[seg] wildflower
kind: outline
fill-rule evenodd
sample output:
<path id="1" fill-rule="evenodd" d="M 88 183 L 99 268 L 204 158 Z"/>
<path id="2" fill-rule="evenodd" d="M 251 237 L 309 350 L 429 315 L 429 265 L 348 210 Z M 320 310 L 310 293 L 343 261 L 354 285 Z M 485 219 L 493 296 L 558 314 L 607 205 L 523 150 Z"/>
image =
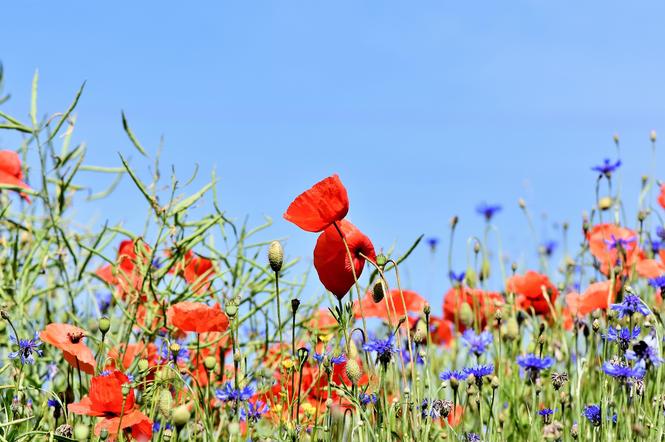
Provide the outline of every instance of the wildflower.
<path id="1" fill-rule="evenodd" d="M 25 189 L 31 189 L 24 181 L 24 177 L 20 158 L 16 152 L 9 150 L 2 150 L 0 153 L 0 183 L 9 185 Z M 25 201 L 30 202 L 30 197 L 21 191 L 19 194 Z"/>
<path id="2" fill-rule="evenodd" d="M 543 419 L 543 422 L 548 425 L 551 421 L 552 415 L 554 414 L 554 410 L 550 408 L 546 408 L 539 410 L 538 413 Z"/>
<path id="3" fill-rule="evenodd" d="M 311 188 L 298 196 L 289 206 L 284 215 L 284 219 L 293 223 L 305 231 L 314 232 L 320 232 L 325 230 L 334 223 L 342 220 L 348 212 L 349 208 L 349 202 L 347 192 L 337 174 L 335 174 L 317 183 Z"/>
<path id="4" fill-rule="evenodd" d="M 631 294 L 627 294 L 624 299 L 622 303 L 616 304 L 611 304 L 611 309 L 617 311 L 619 320 L 625 316 L 631 316 L 636 313 L 640 313 L 644 316 L 648 316 L 650 313 L 650 311 L 646 305 L 638 296 Z"/>
<path id="5" fill-rule="evenodd" d="M 182 346 L 177 342 L 170 343 L 166 340 L 162 340 L 157 345 L 159 349 L 158 354 L 158 363 L 168 363 L 173 362 L 177 365 L 189 361 L 189 351 L 183 344 Z"/>
<path id="6" fill-rule="evenodd" d="M 621 164 L 621 160 L 618 160 L 615 162 L 613 164 L 609 158 L 605 158 L 602 164 L 597 166 L 593 166 L 591 170 L 599 172 L 599 174 L 604 175 L 609 178 L 614 171 L 619 168 Z"/>
<path id="7" fill-rule="evenodd" d="M 209 289 L 211 285 L 211 280 L 214 273 L 214 269 L 213 262 L 209 259 L 196 254 L 192 251 L 188 249 L 181 261 L 177 263 L 169 272 L 174 273 L 183 277 L 188 284 L 192 284 L 192 291 L 196 293 L 202 293 Z"/>
<path id="8" fill-rule="evenodd" d="M 247 421 L 255 423 L 259 421 L 263 415 L 269 411 L 269 406 L 260 400 L 255 401 L 257 402 L 247 402 L 245 410 L 244 406 L 240 411 L 240 421 Z"/>
<path id="9" fill-rule="evenodd" d="M 359 400 L 361 404 L 361 405 L 366 406 L 371 403 L 371 404 L 375 404 L 376 403 L 378 399 L 375 393 L 367 394 L 362 392 L 359 396 Z"/>
<path id="10" fill-rule="evenodd" d="M 185 301 L 171 305 L 167 312 L 167 317 L 170 323 L 182 331 L 187 332 L 203 333 L 208 332 L 222 332 L 226 331 L 230 322 L 218 303 L 211 307 L 203 303 L 187 301 Z"/>
<path id="11" fill-rule="evenodd" d="M 141 440 L 150 440 L 152 433 L 152 423 L 148 416 L 144 415 L 136 406 L 134 393 L 131 388 L 127 395 L 123 394 L 123 388 L 129 381 L 125 374 L 119 371 L 115 370 L 92 378 L 90 385 L 89 394 L 83 397 L 80 402 L 68 404 L 68 409 L 70 413 L 99 417 L 103 418 L 95 427 L 95 434 L 99 435 L 103 428 L 114 438 L 119 430 L 129 431 L 134 439 Z"/>
<path id="12" fill-rule="evenodd" d="M 609 250 L 615 249 L 619 249 L 623 251 L 627 251 L 632 249 L 636 242 L 636 237 L 622 238 L 620 237 L 618 238 L 613 235 L 610 235 L 610 239 L 606 239 L 605 242 Z"/>
<path id="13" fill-rule="evenodd" d="M 558 373 L 560 372 L 554 372 L 551 374 L 551 378 L 552 384 L 555 390 L 559 390 L 569 379 L 568 373 L 564 372 Z"/>
<path id="14" fill-rule="evenodd" d="M 439 239 L 435 237 L 428 237 L 426 241 L 432 251 L 434 251 L 439 242 Z"/>
<path id="15" fill-rule="evenodd" d="M 373 245 L 369 238 L 348 221 L 342 220 L 338 225 L 328 227 L 318 238 L 314 251 L 314 265 L 320 280 L 325 287 L 339 299 L 343 298 L 354 284 L 356 278 L 360 277 L 365 263 L 365 256 L 372 260 L 376 259 Z M 337 227 L 345 239 L 353 261 L 349 262 L 349 255 Z"/>
<path id="16" fill-rule="evenodd" d="M 161 429 L 161 422 L 157 420 L 155 420 L 152 427 L 153 433 L 159 433 L 159 432 Z M 165 430 L 171 430 L 172 428 L 171 424 L 170 423 L 166 423 L 164 427 Z"/>
<path id="17" fill-rule="evenodd" d="M 477 366 L 466 368 L 463 371 L 467 378 L 472 375 L 474 376 L 477 385 L 481 388 L 483 381 L 483 377 L 488 376 L 492 374 L 494 370 L 494 365 L 477 365 Z"/>
<path id="18" fill-rule="evenodd" d="M 481 439 L 479 435 L 475 433 L 470 432 L 465 434 L 465 438 L 466 442 L 481 442 Z"/>
<path id="19" fill-rule="evenodd" d="M 474 289 L 466 287 L 453 287 L 444 295 L 443 306 L 443 319 L 453 322 L 460 331 L 465 331 L 468 325 L 476 323 L 482 328 L 486 326 L 488 320 L 504 302 L 503 296 L 497 292 L 485 291 L 481 289 Z M 471 313 L 468 324 L 461 317 L 460 312 L 468 308 Z"/>
<path id="20" fill-rule="evenodd" d="M 15 359 L 20 356 L 21 363 L 30 365 L 34 364 L 34 358 L 33 353 L 39 356 L 43 356 L 43 351 L 39 348 L 42 343 L 39 339 L 39 334 L 35 332 L 33 339 L 19 339 L 17 343 L 16 336 L 10 335 L 10 342 L 15 345 L 18 344 L 19 348 L 17 351 L 9 353 L 8 357 L 11 359 Z"/>
<path id="21" fill-rule="evenodd" d="M 111 292 L 96 292 L 95 296 L 100 312 L 103 314 L 107 313 L 111 303 L 113 297 Z"/>
<path id="22" fill-rule="evenodd" d="M 406 345 L 402 348 L 401 353 L 402 359 L 406 365 L 411 362 L 411 354 L 413 354 L 415 358 L 416 364 L 420 365 L 424 365 L 424 360 L 420 354 L 417 350 L 415 343 L 412 343 L 411 353 Z"/>
<path id="23" fill-rule="evenodd" d="M 393 323 L 398 321 L 402 317 L 412 313 L 420 313 L 427 303 L 426 299 L 415 291 L 392 289 L 389 293 L 385 293 L 383 299 L 378 302 L 374 302 L 373 294 L 368 292 L 359 305 L 358 301 L 354 301 L 353 308 L 356 318 L 360 319 L 364 313 L 365 318 L 374 317 L 386 320 L 392 320 Z M 362 315 L 361 310 L 360 306 L 362 306 Z"/>
<path id="24" fill-rule="evenodd" d="M 647 367 L 660 365 L 663 361 L 659 354 L 659 351 L 657 347 L 653 336 L 649 336 L 633 345 L 632 350 L 626 351 L 625 355 L 626 359 L 640 362 L 641 361 L 645 363 Z"/>
<path id="25" fill-rule="evenodd" d="M 125 240 L 120 243 L 117 256 L 116 265 L 105 265 L 98 269 L 95 273 L 98 278 L 110 285 L 117 287 L 122 295 L 126 294 L 131 290 L 138 290 L 142 288 L 144 277 L 141 267 L 148 265 L 147 258 L 150 254 L 150 248 L 145 242 L 138 240 Z"/>
<path id="26" fill-rule="evenodd" d="M 238 402 L 245 402 L 249 400 L 255 393 L 255 389 L 253 385 L 248 385 L 242 388 L 234 388 L 230 382 L 226 382 L 221 389 L 217 389 L 215 393 L 215 397 L 219 400 L 225 402 L 233 401 Z"/>
<path id="27" fill-rule="evenodd" d="M 457 285 L 461 285 L 466 277 L 466 273 L 465 272 L 455 273 L 452 269 L 449 273 L 449 277 L 451 281 L 455 282 Z"/>
<path id="28" fill-rule="evenodd" d="M 502 210 L 502 205 L 493 205 L 483 202 L 476 206 L 476 212 L 479 214 L 484 216 L 487 221 L 490 221 L 495 214 Z"/>
<path id="29" fill-rule="evenodd" d="M 649 285 L 659 290 L 659 294 L 660 293 L 662 297 L 664 293 L 665 295 L 665 275 L 662 275 L 655 278 L 649 279 L 648 282 Z"/>
<path id="30" fill-rule="evenodd" d="M 547 369 L 553 365 L 554 361 L 552 357 L 548 356 L 541 358 L 533 354 L 529 354 L 525 355 L 517 356 L 517 363 L 521 368 L 521 370 L 527 374 L 529 379 L 534 383 L 541 370 Z"/>
<path id="31" fill-rule="evenodd" d="M 73 325 L 53 323 L 47 325 L 44 330 L 38 335 L 42 341 L 52 345 L 61 350 L 65 359 L 71 366 L 91 375 L 94 374 L 96 363 L 92 352 L 83 341 L 85 337 L 85 331 Z"/>
<path id="32" fill-rule="evenodd" d="M 478 357 L 485 353 L 491 345 L 493 341 L 493 335 L 488 331 L 484 331 L 477 335 L 472 329 L 466 329 L 462 335 L 463 342 L 469 349 L 474 354 Z"/>
<path id="33" fill-rule="evenodd" d="M 600 262 L 601 266 L 600 270 L 607 276 L 618 261 L 623 265 L 625 271 L 638 262 L 641 258 L 639 248 L 634 245 L 633 240 L 637 237 L 637 233 L 633 230 L 618 226 L 614 224 L 605 223 L 599 224 L 588 230 L 586 234 L 589 244 L 589 248 L 593 256 Z M 624 244 L 621 248 L 617 246 Z"/>
<path id="34" fill-rule="evenodd" d="M 613 302 L 620 288 L 618 283 L 612 284 L 612 281 L 608 280 L 590 284 L 583 294 L 573 292 L 566 294 L 566 303 L 571 312 L 575 314 L 579 317 L 585 316 L 596 310 L 607 310 L 609 303 Z"/>
<path id="35" fill-rule="evenodd" d="M 381 363 L 384 367 L 391 361 L 392 357 L 392 353 L 397 352 L 393 344 L 394 334 L 390 334 L 388 338 L 384 340 L 379 339 L 375 339 L 370 341 L 363 345 L 363 349 L 368 352 L 371 351 L 376 352 L 377 356 L 377 361 Z"/>
<path id="36" fill-rule="evenodd" d="M 522 275 L 515 275 L 509 278 L 506 284 L 507 291 L 517 294 L 516 302 L 522 310 L 539 315 L 549 316 L 551 312 L 550 305 L 554 305 L 559 292 L 546 275 L 538 273 L 534 271 L 529 271 Z M 548 294 L 547 298 L 544 294 L 544 292 Z"/>
<path id="37" fill-rule="evenodd" d="M 540 247 L 540 249 L 542 254 L 548 256 L 552 256 L 557 246 L 557 242 L 553 240 L 548 240 L 543 243 Z"/>
<path id="38" fill-rule="evenodd" d="M 440 372 L 439 378 L 443 381 L 449 381 L 450 379 L 454 379 L 458 381 L 460 381 L 465 380 L 468 376 L 467 374 L 462 372 L 462 371 L 451 370 L 447 370 L 441 373 Z"/>
<path id="39" fill-rule="evenodd" d="M 610 326 L 607 332 L 603 337 L 608 341 L 617 342 L 617 343 L 623 352 L 630 346 L 630 341 L 638 337 L 642 329 L 638 326 L 635 326 L 632 331 L 628 328 L 617 328 Z"/>
<path id="40" fill-rule="evenodd" d="M 592 404 L 584 407 L 583 414 L 592 425 L 597 426 L 601 426 L 601 409 L 598 405 Z"/>
<path id="41" fill-rule="evenodd" d="M 314 353 L 312 357 L 319 363 L 321 363 L 327 358 L 330 363 L 334 365 L 343 363 L 347 361 L 345 354 L 340 354 L 336 356 L 329 352 L 324 353 Z"/>
<path id="42" fill-rule="evenodd" d="M 619 362 L 606 362 L 603 363 L 602 368 L 606 374 L 616 378 L 621 382 L 625 382 L 632 378 L 642 378 L 645 373 L 645 368 L 641 364 L 637 364 L 633 367 L 628 366 L 628 364 L 619 361 Z"/>

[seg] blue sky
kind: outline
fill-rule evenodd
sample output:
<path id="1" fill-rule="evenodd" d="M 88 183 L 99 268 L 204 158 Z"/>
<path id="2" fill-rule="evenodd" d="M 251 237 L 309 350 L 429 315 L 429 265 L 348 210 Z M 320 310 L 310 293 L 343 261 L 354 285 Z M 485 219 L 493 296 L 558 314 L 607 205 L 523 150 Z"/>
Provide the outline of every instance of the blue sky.
<path id="1" fill-rule="evenodd" d="M 652 168 L 649 133 L 652 129 L 665 134 L 665 4 L 656 1 L 512 2 L 211 2 L 185 5 L 173 2 L 54 3 L 30 1 L 3 5 L 0 54 L 6 73 L 5 90 L 14 96 L 3 110 L 22 118 L 28 114 L 30 84 L 35 68 L 40 71 L 40 113 L 64 110 L 83 80 L 88 82 L 77 112 L 76 139 L 88 144 L 90 164 L 119 165 L 117 151 L 132 154 L 132 164 L 147 177 L 149 163 L 133 152 L 120 124 L 120 111 L 124 109 L 136 134 L 153 154 L 164 135 L 163 165 L 174 164 L 181 177 L 189 176 L 198 162 L 203 183 L 214 166 L 221 177 L 219 188 L 226 211 L 240 220 L 246 213 L 256 225 L 267 215 L 276 221 L 266 237 L 288 237 L 287 253 L 310 260 L 315 238 L 280 219 L 293 196 L 325 176 L 338 172 L 349 191 L 351 206 L 349 218 L 371 237 L 377 247 L 404 249 L 421 233 L 446 239 L 448 220 L 455 213 L 461 218 L 455 270 L 465 267 L 464 242 L 470 235 L 482 233 L 483 221 L 473 209 L 482 200 L 504 204 L 504 211 L 495 218 L 510 257 L 536 264 L 535 247 L 516 199 L 525 198 L 534 215 L 539 241 L 559 237 L 554 225 L 568 219 L 577 230 L 582 211 L 593 205 L 595 177 L 589 167 L 617 154 L 611 136 L 620 134 L 624 163 L 620 178 L 629 209 L 635 205 L 640 176 Z M 444 250 L 433 256 L 422 246 L 405 269 L 407 284 L 438 304 L 447 286 Z M 142 227 L 143 203 L 126 178 L 112 197 L 93 206 L 97 219 L 124 220 L 128 226 Z M 9 138 L 0 139 L 2 148 L 17 148 Z"/>

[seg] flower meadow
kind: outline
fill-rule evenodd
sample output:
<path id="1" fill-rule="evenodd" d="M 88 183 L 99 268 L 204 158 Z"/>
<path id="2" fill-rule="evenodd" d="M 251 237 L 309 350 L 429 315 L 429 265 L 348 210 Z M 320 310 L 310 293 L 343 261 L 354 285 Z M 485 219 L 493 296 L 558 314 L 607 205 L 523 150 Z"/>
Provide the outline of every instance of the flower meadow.
<path id="1" fill-rule="evenodd" d="M 533 269 L 491 259 L 501 251 L 494 224 L 500 222 L 501 205 L 483 203 L 476 208 L 487 228 L 476 237 L 456 238 L 457 216 L 449 221 L 448 292 L 424 296 L 404 286 L 399 273 L 416 247 L 436 247 L 439 240 L 418 238 L 409 249 L 384 251 L 348 219 L 356 189 L 347 189 L 336 173 L 304 186 L 283 211 L 294 235 L 317 235 L 312 257 L 320 298 L 305 283 L 306 273 L 279 241 L 257 240 L 270 234 L 270 222 L 256 226 L 236 222 L 223 210 L 216 191 L 216 176 L 200 189 L 190 190 L 188 180 L 162 176 L 156 158 L 151 180 L 143 180 L 122 154 L 116 167 L 88 165 L 85 145 L 72 145 L 76 108 L 83 86 L 66 110 L 40 118 L 37 109 L 38 79 L 35 75 L 28 121 L 0 112 L 0 139 L 7 143 L 0 152 L 0 441 L 177 441 L 577 441 L 663 440 L 665 425 L 665 390 L 662 379 L 664 338 L 662 316 L 665 287 L 665 191 L 652 176 L 643 177 L 637 213 L 627 214 L 612 178 L 621 167 L 619 139 L 615 138 L 617 157 L 586 166 L 596 178 L 596 204 L 576 222 L 563 225 L 563 258 L 557 263 L 552 257 L 556 243 L 543 243 Z M 130 178 L 148 213 L 143 232 L 129 231 L 111 218 L 99 225 L 81 226 L 74 207 L 108 195 L 122 176 Z M 91 176 L 115 175 L 109 188 L 93 194 L 84 180 Z M 149 156 L 123 114 L 122 125 L 129 145 L 143 156 Z M 453 248 L 469 244 L 466 263 L 453 262 Z M 442 295 L 442 310 L 434 310 L 427 300 Z M 521 199 L 517 204 L 529 219 L 528 205 Z M 656 133 L 649 137 L 655 153 Z"/>

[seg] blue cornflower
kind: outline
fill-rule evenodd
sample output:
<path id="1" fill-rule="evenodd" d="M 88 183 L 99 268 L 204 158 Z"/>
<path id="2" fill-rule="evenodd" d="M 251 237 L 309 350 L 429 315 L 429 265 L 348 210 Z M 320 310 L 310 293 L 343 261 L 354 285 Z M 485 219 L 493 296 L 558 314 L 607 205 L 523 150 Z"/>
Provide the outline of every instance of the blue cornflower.
<path id="1" fill-rule="evenodd" d="M 656 240 L 649 238 L 650 249 L 654 255 L 658 254 L 658 253 L 662 247 L 662 241 Z"/>
<path id="2" fill-rule="evenodd" d="M 543 254 L 547 256 L 551 256 L 554 252 L 555 251 L 557 246 L 557 242 L 553 240 L 549 240 L 544 242 L 541 246 L 541 250 Z"/>
<path id="3" fill-rule="evenodd" d="M 449 273 L 449 277 L 451 281 L 455 282 L 459 285 L 460 283 L 461 285 L 464 280 L 466 275 L 465 272 L 455 273 L 452 269 Z"/>
<path id="4" fill-rule="evenodd" d="M 633 345 L 632 350 L 626 351 L 625 356 L 628 360 L 639 361 L 637 362 L 643 361 L 647 367 L 660 365 L 663 361 L 659 354 L 659 351 L 656 345 L 656 339 L 651 335 L 642 340 L 641 340 Z"/>
<path id="5" fill-rule="evenodd" d="M 161 424 L 160 421 L 156 420 L 155 420 L 153 424 L 153 433 L 157 433 L 159 432 L 161 428 Z M 172 427 L 170 423 L 166 423 L 164 427 L 164 428 L 168 430 L 172 430 Z"/>
<path id="6" fill-rule="evenodd" d="M 661 227 L 663 226 L 658 226 L 656 229 L 656 235 L 662 239 L 663 240 L 665 240 L 665 228 Z"/>
<path id="7" fill-rule="evenodd" d="M 387 339 L 383 340 L 379 339 L 375 339 L 368 342 L 363 345 L 363 349 L 368 352 L 372 351 L 377 353 L 377 361 L 381 362 L 383 365 L 387 365 L 391 361 L 392 355 L 396 350 L 393 344 L 394 334 L 391 334 Z"/>
<path id="8" fill-rule="evenodd" d="M 360 403 L 364 406 L 366 406 L 371 403 L 371 404 L 375 404 L 376 403 L 378 399 L 375 393 L 367 394 L 362 392 L 359 396 Z"/>
<path id="9" fill-rule="evenodd" d="M 630 341 L 636 338 L 640 335 L 641 329 L 639 326 L 635 326 L 632 331 L 628 328 L 622 328 L 618 330 L 614 327 L 610 326 L 607 331 L 607 332 L 603 337 L 608 341 L 616 341 L 620 348 L 624 351 L 629 347 Z"/>
<path id="10" fill-rule="evenodd" d="M 648 284 L 653 287 L 661 291 L 661 293 L 664 291 L 665 287 L 665 275 L 664 275 L 654 278 L 648 280 Z"/>
<path id="11" fill-rule="evenodd" d="M 502 210 L 502 205 L 490 205 L 484 202 L 475 207 L 477 213 L 484 216 L 487 221 L 490 221 L 493 216 L 497 213 Z"/>
<path id="12" fill-rule="evenodd" d="M 186 346 L 178 342 L 179 347 L 176 353 L 171 352 L 170 343 L 166 340 L 162 340 L 159 345 L 159 355 L 161 359 L 160 363 L 169 362 L 174 362 L 177 364 L 189 361 L 189 351 Z"/>
<path id="13" fill-rule="evenodd" d="M 607 246 L 609 250 L 615 249 L 619 249 L 625 251 L 631 250 L 636 242 L 636 237 L 624 238 L 618 238 L 611 234 L 610 240 L 603 240 Z"/>
<path id="14" fill-rule="evenodd" d="M 249 421 L 255 423 L 259 421 L 263 415 L 269 411 L 269 407 L 265 403 L 258 399 L 255 403 L 247 402 L 247 410 L 243 407 L 240 411 L 240 421 Z"/>
<path id="15" fill-rule="evenodd" d="M 97 292 L 95 295 L 99 310 L 103 314 L 107 313 L 111 303 L 113 296 L 111 292 Z"/>
<path id="16" fill-rule="evenodd" d="M 605 158 L 602 164 L 598 166 L 594 166 L 591 170 L 599 172 L 601 174 L 609 177 L 615 170 L 619 168 L 621 164 L 621 160 L 618 160 L 614 163 L 611 162 L 609 158 Z"/>
<path id="17" fill-rule="evenodd" d="M 524 355 L 518 356 L 516 360 L 518 365 L 521 367 L 521 371 L 526 372 L 528 376 L 531 381 L 535 381 L 540 371 L 548 368 L 552 366 L 554 362 L 553 358 L 549 356 L 542 358 L 538 357 L 534 354 L 528 354 Z"/>
<path id="18" fill-rule="evenodd" d="M 331 364 L 334 365 L 343 363 L 347 360 L 345 354 L 340 354 L 335 357 L 331 351 L 327 351 L 324 353 L 314 353 L 312 357 L 319 363 L 322 363 L 326 357 L 327 357 Z"/>
<path id="19" fill-rule="evenodd" d="M 547 424 L 551 422 L 551 418 L 555 411 L 550 408 L 546 408 L 539 410 L 538 413 L 543 419 L 544 423 Z"/>
<path id="20" fill-rule="evenodd" d="M 624 382 L 631 378 L 641 379 L 644 376 L 646 369 L 639 363 L 633 367 L 632 367 L 620 362 L 616 363 L 608 362 L 607 361 L 603 363 L 602 368 L 606 374 L 616 378 L 620 381 Z"/>
<path id="21" fill-rule="evenodd" d="M 248 385 L 243 388 L 236 389 L 232 386 L 230 382 L 226 382 L 221 389 L 217 389 L 215 393 L 215 397 L 219 400 L 224 402 L 233 401 L 238 401 L 242 402 L 246 401 L 252 397 L 255 393 L 255 389 L 253 385 Z"/>
<path id="22" fill-rule="evenodd" d="M 467 378 L 472 375 L 474 376 L 477 384 L 481 386 L 483 381 L 483 377 L 488 376 L 492 374 L 494 370 L 494 365 L 478 365 L 474 367 L 465 368 L 462 372 L 466 374 Z"/>
<path id="23" fill-rule="evenodd" d="M 52 407 L 57 410 L 61 407 L 61 402 L 54 398 L 50 398 L 52 399 L 48 399 L 47 403 L 47 407 Z"/>
<path id="24" fill-rule="evenodd" d="M 481 439 L 479 435 L 475 433 L 470 432 L 465 434 L 466 442 L 481 442 Z"/>
<path id="25" fill-rule="evenodd" d="M 435 237 L 428 237 L 426 241 L 427 243 L 430 247 L 432 251 L 434 251 L 439 242 L 439 239 Z"/>
<path id="26" fill-rule="evenodd" d="M 599 405 L 591 404 L 584 407 L 583 414 L 592 425 L 596 426 L 600 426 L 601 422 L 602 422 L 601 417 L 601 409 Z"/>
<path id="27" fill-rule="evenodd" d="M 626 316 L 631 316 L 636 313 L 640 313 L 644 316 L 648 316 L 650 313 L 650 311 L 644 302 L 637 296 L 632 294 L 627 294 L 622 303 L 616 304 L 611 304 L 611 309 L 618 312 L 618 318 L 620 319 Z"/>
<path id="28" fill-rule="evenodd" d="M 439 378 L 443 381 L 447 381 L 451 379 L 456 379 L 454 380 L 460 381 L 465 380 L 468 376 L 468 375 L 460 371 L 452 370 L 447 370 L 441 373 L 440 372 Z"/>
<path id="29" fill-rule="evenodd" d="M 36 331 L 33 339 L 19 339 L 18 343 L 15 336 L 10 336 L 10 342 L 15 345 L 18 344 L 19 348 L 17 351 L 9 353 L 8 357 L 11 359 L 15 359 L 20 357 L 21 363 L 31 365 L 35 363 L 33 353 L 39 356 L 43 356 L 43 351 L 39 348 L 42 343 L 39 339 L 39 335 Z"/>
<path id="30" fill-rule="evenodd" d="M 472 329 L 466 329 L 462 335 L 463 342 L 469 349 L 473 353 L 478 357 L 485 353 L 492 344 L 493 340 L 492 334 L 488 331 L 484 331 L 477 335 Z"/>

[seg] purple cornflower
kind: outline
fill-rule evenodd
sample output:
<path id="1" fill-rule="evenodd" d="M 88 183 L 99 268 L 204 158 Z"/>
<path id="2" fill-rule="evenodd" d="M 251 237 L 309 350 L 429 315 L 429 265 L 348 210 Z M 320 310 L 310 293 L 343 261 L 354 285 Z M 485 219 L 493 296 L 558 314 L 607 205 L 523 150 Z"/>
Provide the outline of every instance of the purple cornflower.
<path id="1" fill-rule="evenodd" d="M 601 409 L 599 405 L 591 404 L 584 407 L 583 414 L 592 425 L 596 426 L 600 426 L 602 421 L 601 418 Z"/>
<path id="2" fill-rule="evenodd" d="M 648 316 L 650 312 L 645 303 L 637 296 L 632 294 L 627 294 L 622 303 L 616 304 L 611 304 L 611 309 L 618 312 L 618 318 L 620 319 L 626 316 L 631 316 L 636 313 L 640 313 L 644 316 Z"/>
<path id="3" fill-rule="evenodd" d="M 464 280 L 466 275 L 465 272 L 455 273 L 452 269 L 449 273 L 449 277 L 451 281 L 452 281 L 458 285 L 462 284 Z"/>
<path id="4" fill-rule="evenodd" d="M 541 250 L 543 254 L 547 256 L 551 256 L 554 252 L 555 251 L 557 246 L 557 242 L 553 240 L 549 240 L 544 242 L 541 246 Z"/>
<path id="5" fill-rule="evenodd" d="M 451 379 L 455 379 L 456 381 L 460 381 L 465 380 L 468 376 L 468 375 L 460 371 L 452 370 L 447 370 L 441 373 L 440 372 L 439 378 L 443 381 L 447 381 Z"/>
<path id="6" fill-rule="evenodd" d="M 466 329 L 462 335 L 463 342 L 469 349 L 473 353 L 478 357 L 485 353 L 491 345 L 493 341 L 493 335 L 488 331 L 484 331 L 477 335 L 472 329 Z"/>
<path id="7" fill-rule="evenodd" d="M 465 438 L 466 442 L 481 442 L 481 439 L 479 435 L 475 433 L 470 432 L 465 434 Z"/>
<path id="8" fill-rule="evenodd" d="M 658 289 L 661 294 L 661 297 L 665 292 L 665 275 L 662 275 L 655 278 L 649 279 L 648 282 L 649 285 L 657 289 Z"/>
<path id="9" fill-rule="evenodd" d="M 161 428 L 161 424 L 160 421 L 156 420 L 155 420 L 153 424 L 153 433 L 157 433 L 159 432 Z M 165 429 L 172 430 L 172 427 L 170 423 L 166 423 L 164 427 Z"/>
<path id="10" fill-rule="evenodd" d="M 396 350 L 393 344 L 394 334 L 391 334 L 388 338 L 384 340 L 378 339 L 374 339 L 363 345 L 363 349 L 368 352 L 372 351 L 377 353 L 377 361 L 382 363 L 385 367 L 392 359 L 392 354 L 396 352 Z"/>
<path id="11" fill-rule="evenodd" d="M 615 170 L 619 168 L 621 164 L 621 160 L 618 160 L 613 164 L 609 158 L 605 158 L 602 164 L 598 166 L 594 166 L 591 170 L 599 172 L 602 175 L 609 177 Z"/>
<path id="12" fill-rule="evenodd" d="M 371 403 L 371 404 L 375 404 L 378 400 L 376 394 L 374 393 L 369 394 L 363 393 L 362 392 L 359 396 L 359 400 L 362 405 L 366 406 Z"/>
<path id="13" fill-rule="evenodd" d="M 439 239 L 435 237 L 428 237 L 426 241 L 427 243 L 430 247 L 432 251 L 434 251 L 439 242 Z"/>
<path id="14" fill-rule="evenodd" d="M 39 348 L 42 343 L 39 339 L 39 335 L 36 331 L 33 339 L 19 339 L 17 343 L 16 336 L 10 335 L 10 341 L 11 343 L 20 347 L 17 351 L 9 353 L 8 358 L 13 359 L 20 358 L 21 363 L 31 365 L 35 363 L 33 353 L 42 356 L 44 352 Z"/>
<path id="15" fill-rule="evenodd" d="M 255 392 L 255 388 L 251 385 L 248 385 L 243 388 L 236 389 L 232 386 L 230 382 L 226 382 L 221 389 L 217 389 L 215 393 L 215 397 L 219 400 L 224 402 L 233 401 L 245 402 L 253 396 Z"/>
<path id="16" fill-rule="evenodd" d="M 553 357 L 547 356 L 543 358 L 538 357 L 534 354 L 528 354 L 524 355 L 518 356 L 516 360 L 518 365 L 521 367 L 521 371 L 526 372 L 529 378 L 533 383 L 536 380 L 541 370 L 547 369 L 553 365 L 554 361 Z"/>
<path id="17" fill-rule="evenodd" d="M 611 235 L 610 240 L 603 240 L 607 246 L 608 250 L 619 249 L 625 251 L 632 250 L 636 242 L 636 237 L 624 238 L 617 238 L 613 235 Z"/>
<path id="18" fill-rule="evenodd" d="M 47 403 L 47 407 L 51 407 L 57 410 L 62 407 L 60 401 L 54 398 L 50 398 L 52 399 L 48 399 Z"/>
<path id="19" fill-rule="evenodd" d="M 554 412 L 555 411 L 550 408 L 546 408 L 539 410 L 538 413 L 543 419 L 544 424 L 549 424 L 554 413 Z"/>
<path id="20" fill-rule="evenodd" d="M 269 411 L 269 407 L 265 403 L 258 399 L 255 403 L 247 402 L 247 407 L 245 410 L 244 406 L 240 411 L 240 421 L 247 421 L 255 423 L 259 421 L 263 415 Z"/>
<path id="21" fill-rule="evenodd" d="M 484 202 L 475 207 L 477 213 L 484 216 L 487 221 L 490 221 L 495 214 L 502 210 L 502 205 L 490 205 Z"/>
<path id="22" fill-rule="evenodd" d="M 633 367 L 631 367 L 624 363 L 619 362 L 617 363 L 607 362 L 607 361 L 603 363 L 602 368 L 606 374 L 616 378 L 621 382 L 625 382 L 631 378 L 641 379 L 645 373 L 645 368 L 640 364 L 638 364 Z"/>
<path id="23" fill-rule="evenodd" d="M 330 352 L 328 351 L 324 353 L 314 353 L 312 357 L 319 363 L 323 362 L 326 357 L 332 365 L 340 364 L 346 362 L 346 355 L 342 354 L 335 356 Z"/>
<path id="24" fill-rule="evenodd" d="M 483 381 L 483 377 L 488 376 L 492 374 L 494 370 L 494 365 L 477 365 L 477 366 L 465 368 L 462 372 L 466 374 L 467 378 L 473 375 L 477 384 L 479 388 L 482 386 Z"/>
<path id="25" fill-rule="evenodd" d="M 654 255 L 658 254 L 662 246 L 662 241 L 656 240 L 649 238 L 650 249 Z"/>
<path id="26" fill-rule="evenodd" d="M 626 351 L 625 355 L 626 359 L 644 363 L 647 367 L 660 365 L 663 361 L 659 354 L 658 348 L 656 346 L 656 339 L 652 336 L 648 336 L 643 340 L 641 340 L 633 345 L 631 350 Z"/>
<path id="27" fill-rule="evenodd" d="M 608 341 L 616 341 L 623 352 L 630 346 L 630 341 L 636 338 L 640 335 L 641 329 L 639 326 L 635 326 L 632 331 L 628 328 L 622 328 L 618 330 L 614 327 L 608 327 L 607 333 L 603 337 Z"/>

